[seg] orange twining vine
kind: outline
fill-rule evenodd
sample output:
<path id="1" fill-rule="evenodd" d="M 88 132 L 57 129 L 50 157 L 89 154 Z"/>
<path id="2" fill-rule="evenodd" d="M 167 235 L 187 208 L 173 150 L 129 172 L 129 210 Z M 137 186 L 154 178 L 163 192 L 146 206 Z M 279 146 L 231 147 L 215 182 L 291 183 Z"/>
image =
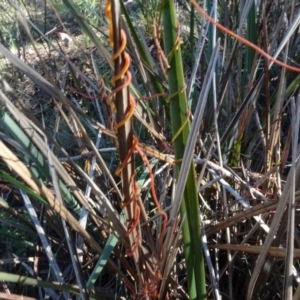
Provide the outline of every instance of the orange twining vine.
<path id="1" fill-rule="evenodd" d="M 142 150 L 138 145 L 137 137 L 134 134 L 131 147 L 120 167 L 116 170 L 116 174 L 119 175 L 128 163 L 128 161 L 135 151 L 140 155 L 144 163 L 148 169 L 151 182 L 151 191 L 152 197 L 157 209 L 157 211 L 163 218 L 161 234 L 159 239 L 160 255 L 157 264 L 163 260 L 163 239 L 166 229 L 168 218 L 166 213 L 161 208 L 155 192 L 154 177 L 151 166 L 146 156 Z M 118 80 L 122 79 L 122 83 L 119 87 L 114 88 L 109 96 L 111 105 L 113 109 L 116 109 L 113 101 L 112 100 L 113 96 L 119 91 L 124 89 L 128 89 L 131 82 L 131 74 L 129 70 L 130 62 L 130 55 L 125 51 L 127 40 L 125 32 L 121 29 L 120 38 L 120 48 L 112 55 L 112 60 L 116 60 L 119 56 L 123 55 L 124 61 L 122 68 L 119 73 L 112 78 L 112 84 L 114 85 Z M 134 217 L 126 234 L 128 237 L 134 230 L 138 228 L 138 224 L 140 217 L 140 208 L 138 204 L 139 190 L 135 178 L 136 173 L 133 173 L 131 177 L 132 196 L 122 204 L 121 209 L 133 204 Z M 135 100 L 129 92 L 129 110 L 125 116 L 124 119 L 115 124 L 114 129 L 117 130 L 133 117 L 135 106 Z M 105 13 L 109 21 L 109 37 L 110 43 L 113 47 L 114 42 L 113 35 L 113 29 L 111 5 L 111 0 L 108 0 L 105 9 Z M 141 233 L 137 229 L 137 235 L 132 249 L 127 249 L 126 252 L 128 256 L 133 255 L 136 250 L 139 246 L 141 241 Z"/>
<path id="2" fill-rule="evenodd" d="M 219 23 L 217 22 L 204 11 L 195 1 L 196 0 L 191 0 L 191 2 L 200 14 L 203 16 L 218 28 L 241 42 L 246 45 L 250 47 L 269 60 L 282 67 L 294 72 L 300 73 L 300 69 L 296 67 L 293 67 L 282 62 L 276 59 L 251 42 L 240 36 L 223 26 Z"/>

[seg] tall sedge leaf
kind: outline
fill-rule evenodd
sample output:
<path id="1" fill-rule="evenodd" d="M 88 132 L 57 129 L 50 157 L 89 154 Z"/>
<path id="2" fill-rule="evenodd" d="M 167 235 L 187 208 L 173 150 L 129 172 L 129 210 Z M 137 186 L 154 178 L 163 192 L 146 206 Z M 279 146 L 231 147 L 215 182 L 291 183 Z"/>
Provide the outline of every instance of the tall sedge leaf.
<path id="1" fill-rule="evenodd" d="M 185 84 L 181 57 L 179 31 L 174 5 L 174 1 L 170 0 L 165 0 L 163 3 L 163 18 L 164 32 L 165 54 L 168 59 L 170 67 L 167 74 L 169 87 L 171 124 L 174 141 L 175 158 L 180 160 L 183 156 L 190 128 L 189 123 L 189 111 L 185 91 Z M 205 277 L 204 268 L 200 226 L 200 217 L 199 213 L 197 189 L 195 178 L 196 177 L 193 160 L 192 160 L 184 193 L 184 200 L 181 207 L 181 214 L 186 216 L 183 226 L 183 236 L 185 257 L 186 261 L 188 284 L 188 290 L 190 299 L 206 299 Z M 178 177 L 180 169 L 180 163 L 176 167 L 176 173 Z"/>
<path id="2" fill-rule="evenodd" d="M 257 40 L 257 35 L 256 14 L 256 6 L 255 2 L 253 2 L 249 11 L 247 18 L 247 30 L 246 34 L 247 36 L 247 40 L 255 44 Z M 245 64 L 246 68 L 245 76 L 247 76 L 243 86 L 247 86 L 247 79 L 250 74 L 253 64 L 255 54 L 255 50 L 251 47 L 247 47 L 246 52 L 246 60 Z"/>
<path id="3" fill-rule="evenodd" d="M 105 265 L 106 265 L 109 258 L 112 253 L 113 250 L 118 241 L 118 238 L 113 234 L 112 233 L 109 237 L 103 250 L 92 273 L 89 278 L 86 284 L 87 289 L 91 289 L 97 279 L 102 271 Z"/>

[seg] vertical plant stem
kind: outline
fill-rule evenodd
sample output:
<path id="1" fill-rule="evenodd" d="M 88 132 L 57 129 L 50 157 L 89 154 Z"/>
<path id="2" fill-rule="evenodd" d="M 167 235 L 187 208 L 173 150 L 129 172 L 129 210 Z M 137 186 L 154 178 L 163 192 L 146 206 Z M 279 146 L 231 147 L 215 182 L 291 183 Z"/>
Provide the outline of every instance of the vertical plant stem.
<path id="1" fill-rule="evenodd" d="M 170 102 L 170 109 L 172 133 L 176 137 L 174 141 L 175 158 L 180 160 L 183 156 L 190 128 L 190 124 L 186 121 L 189 116 L 189 111 L 185 91 L 185 86 L 180 47 L 179 30 L 175 12 L 174 1 L 170 0 L 164 0 L 163 5 L 164 39 L 166 56 L 168 59 L 170 67 L 167 74 L 169 86 Z M 204 264 L 201 236 L 199 206 L 196 182 L 196 177 L 193 160 L 192 160 L 184 193 L 183 203 L 181 207 L 181 212 L 182 216 L 186 213 L 186 218 L 183 225 L 183 236 L 188 282 L 188 290 L 190 299 L 206 299 L 206 294 Z M 176 167 L 176 175 L 178 176 L 181 166 L 179 163 Z"/>

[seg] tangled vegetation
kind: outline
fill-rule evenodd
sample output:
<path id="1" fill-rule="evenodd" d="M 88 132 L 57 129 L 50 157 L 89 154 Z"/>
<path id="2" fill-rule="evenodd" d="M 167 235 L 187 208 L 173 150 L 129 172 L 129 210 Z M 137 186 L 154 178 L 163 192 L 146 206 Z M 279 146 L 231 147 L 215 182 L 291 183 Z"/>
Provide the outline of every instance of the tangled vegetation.
<path id="1" fill-rule="evenodd" d="M 300 54 L 299 39 L 300 8 L 297 1 L 221 1 L 151 0 L 147 1 L 91 0 L 4 0 L 0 5 L 0 104 L 0 261 L 1 299 L 130 299 L 300 299 L 299 275 L 300 239 L 298 231 L 298 204 L 300 200 L 299 130 L 300 126 L 299 65 Z"/>

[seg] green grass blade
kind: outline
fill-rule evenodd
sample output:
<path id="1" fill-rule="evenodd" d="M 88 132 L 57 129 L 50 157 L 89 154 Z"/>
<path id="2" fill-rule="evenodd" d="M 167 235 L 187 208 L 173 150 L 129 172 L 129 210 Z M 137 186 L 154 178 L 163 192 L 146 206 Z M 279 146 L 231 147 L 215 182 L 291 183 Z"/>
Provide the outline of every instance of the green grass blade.
<path id="1" fill-rule="evenodd" d="M 174 142 L 175 158 L 182 159 L 186 145 L 190 129 L 189 122 L 186 122 L 189 115 L 189 111 L 185 91 L 185 85 L 178 32 L 178 26 L 174 4 L 172 0 L 167 0 L 163 2 L 163 17 L 164 33 L 165 53 L 168 58 L 170 67 L 167 74 L 169 86 L 170 102 L 170 109 L 172 133 L 176 137 Z M 190 299 L 206 299 L 205 275 L 200 226 L 200 219 L 197 189 L 195 177 L 196 177 L 193 160 L 192 159 L 187 176 L 187 181 L 184 193 L 184 201 L 181 207 L 181 215 L 187 214 L 183 227 L 183 235 L 188 281 L 188 287 Z M 179 163 L 176 168 L 177 177 L 181 167 Z"/>
<path id="2" fill-rule="evenodd" d="M 141 42 L 139 37 L 133 24 L 125 6 L 123 2 L 124 1 L 120 1 L 121 9 L 129 28 L 136 46 L 138 50 L 140 56 L 148 66 L 152 68 L 151 60 L 149 58 L 147 52 L 144 48 L 142 43 Z"/>
<path id="3" fill-rule="evenodd" d="M 111 234 L 108 239 L 99 259 L 95 267 L 86 284 L 87 289 L 91 289 L 98 277 L 102 271 L 108 260 L 114 248 L 118 241 L 118 238 L 113 234 Z"/>
<path id="4" fill-rule="evenodd" d="M 255 44 L 257 40 L 257 35 L 256 14 L 256 7 L 255 2 L 253 2 L 248 14 L 247 21 L 247 30 L 246 34 L 247 36 L 247 40 Z M 247 47 L 246 60 L 245 64 L 246 68 L 246 70 L 245 75 L 249 76 L 251 71 L 254 59 L 255 54 L 255 50 L 250 47 Z M 245 80 L 245 83 L 247 83 L 247 80 Z M 243 85 L 246 86 L 246 85 L 247 84 Z"/>
<path id="5" fill-rule="evenodd" d="M 7 173 L 1 170 L 0 171 L 0 179 L 1 177 L 4 181 L 5 180 L 15 187 L 19 188 L 27 194 L 41 202 L 42 204 L 47 205 L 48 205 L 48 202 L 38 194 L 34 192 L 34 191 L 23 184 L 19 181 L 14 178 Z"/>

